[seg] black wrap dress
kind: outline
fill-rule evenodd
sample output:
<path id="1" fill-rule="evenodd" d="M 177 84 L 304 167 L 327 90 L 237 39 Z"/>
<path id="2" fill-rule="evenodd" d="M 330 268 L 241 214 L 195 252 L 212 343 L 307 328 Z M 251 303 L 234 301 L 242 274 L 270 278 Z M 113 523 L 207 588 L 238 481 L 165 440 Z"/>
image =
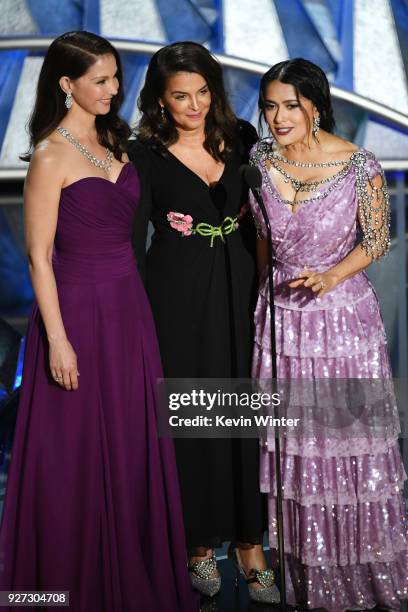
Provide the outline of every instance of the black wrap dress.
<path id="1" fill-rule="evenodd" d="M 165 377 L 171 378 L 249 378 L 251 369 L 253 326 L 253 313 L 256 297 L 255 235 L 250 214 L 245 215 L 238 229 L 222 239 L 216 236 L 211 247 L 211 237 L 196 235 L 185 237 L 170 226 L 167 215 L 170 211 L 192 216 L 194 224 L 204 222 L 218 227 L 227 216 L 237 216 L 249 198 L 239 170 L 241 165 L 247 163 L 249 150 L 257 138 L 254 128 L 241 120 L 237 127 L 236 143 L 226 162 L 224 171 L 218 183 L 211 187 L 159 143 L 132 142 L 129 154 L 141 177 L 142 199 L 134 223 L 134 247 L 140 271 L 145 281 L 156 324 Z M 225 541 L 260 543 L 267 525 L 264 498 L 259 489 L 259 460 L 258 439 L 208 439 L 175 439 L 176 456 L 182 497 L 187 544 L 191 552 L 197 547 L 218 547 Z M 154 224 L 154 232 L 149 250 L 145 256 L 146 234 L 149 219 Z"/>

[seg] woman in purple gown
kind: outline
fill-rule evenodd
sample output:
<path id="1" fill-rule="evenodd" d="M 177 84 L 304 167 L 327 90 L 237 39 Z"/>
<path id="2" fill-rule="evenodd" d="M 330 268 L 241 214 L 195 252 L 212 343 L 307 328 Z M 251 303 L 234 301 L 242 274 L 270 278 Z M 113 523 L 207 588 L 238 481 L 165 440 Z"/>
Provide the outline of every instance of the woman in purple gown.
<path id="1" fill-rule="evenodd" d="M 157 438 L 155 412 L 156 379 L 162 376 L 154 327 L 147 299 L 135 265 L 131 241 L 132 220 L 140 192 L 138 174 L 124 153 L 130 129 L 117 115 L 123 97 L 121 68 L 118 53 L 106 40 L 86 32 L 71 32 L 58 37 L 48 49 L 39 80 L 36 105 L 30 124 L 33 150 L 25 188 L 25 229 L 32 280 L 37 300 L 29 324 L 23 382 L 0 536 L 0 590 L 70 591 L 70 610 L 108 612 L 156 611 L 187 612 L 198 609 L 189 581 L 176 470 L 171 441 Z"/>
<path id="2" fill-rule="evenodd" d="M 389 203 L 383 171 L 372 154 L 332 134 L 334 123 L 328 82 L 320 68 L 301 58 L 274 65 L 262 78 L 259 102 L 260 109 L 273 137 L 254 146 L 251 160 L 263 172 L 262 193 L 271 220 L 274 255 L 275 317 L 278 379 L 323 382 L 329 379 L 391 379 L 391 373 L 384 330 L 375 293 L 363 270 L 373 261 L 386 253 L 389 246 Z M 380 606 L 399 610 L 400 601 L 408 597 L 408 547 L 406 513 L 402 492 L 405 475 L 398 444 L 398 431 L 391 418 L 384 428 L 386 436 L 368 435 L 338 436 L 324 435 L 323 428 L 315 435 L 307 434 L 308 423 L 303 423 L 303 435 L 286 435 L 281 442 L 286 577 L 289 602 L 336 612 Z M 266 239 L 266 230 L 258 204 L 252 199 L 251 204 L 259 235 L 258 248 L 261 282 L 255 317 L 256 327 L 252 377 L 263 379 L 271 377 L 271 356 Z M 274 437 L 270 431 L 261 453 L 261 489 L 269 494 L 269 527 L 271 548 L 277 548 Z M 362 241 L 356 245 L 357 225 L 362 229 Z"/>

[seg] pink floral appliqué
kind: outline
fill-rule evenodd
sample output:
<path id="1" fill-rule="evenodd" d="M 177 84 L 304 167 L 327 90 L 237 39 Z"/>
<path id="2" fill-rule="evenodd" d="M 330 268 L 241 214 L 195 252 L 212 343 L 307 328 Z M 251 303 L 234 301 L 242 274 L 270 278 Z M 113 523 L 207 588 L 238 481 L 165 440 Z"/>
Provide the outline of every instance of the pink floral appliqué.
<path id="1" fill-rule="evenodd" d="M 183 213 L 173 212 L 169 212 L 167 215 L 167 219 L 169 222 L 171 227 L 182 233 L 183 236 L 190 236 L 192 233 L 193 222 L 193 218 L 189 215 L 184 215 Z"/>

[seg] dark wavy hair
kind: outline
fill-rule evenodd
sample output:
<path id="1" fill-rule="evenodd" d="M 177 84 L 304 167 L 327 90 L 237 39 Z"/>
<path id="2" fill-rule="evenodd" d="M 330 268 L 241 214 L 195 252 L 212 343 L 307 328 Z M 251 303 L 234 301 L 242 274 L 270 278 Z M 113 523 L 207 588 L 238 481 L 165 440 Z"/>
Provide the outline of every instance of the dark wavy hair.
<path id="1" fill-rule="evenodd" d="M 297 100 L 304 113 L 308 123 L 310 123 L 307 115 L 300 102 L 300 96 L 310 100 L 318 110 L 320 117 L 320 127 L 327 132 L 333 132 L 335 125 L 329 84 L 326 76 L 323 70 L 315 64 L 302 58 L 296 58 L 290 60 L 284 61 L 277 64 L 270 68 L 263 76 L 261 80 L 258 104 L 260 112 L 260 131 L 262 117 L 265 121 L 265 95 L 267 86 L 273 81 L 279 81 L 283 83 L 292 85 L 296 92 Z"/>
<path id="2" fill-rule="evenodd" d="M 204 147 L 217 161 L 225 161 L 228 154 L 232 149 L 236 133 L 237 119 L 231 108 L 225 91 L 221 66 L 205 47 L 197 43 L 186 41 L 171 44 L 162 48 L 153 55 L 148 66 L 144 87 L 141 91 L 138 104 L 141 112 L 141 118 L 136 129 L 138 139 L 143 142 L 158 140 L 165 148 L 177 141 L 178 133 L 170 114 L 166 112 L 165 117 L 161 117 L 161 109 L 159 101 L 165 90 L 168 77 L 178 72 L 199 73 L 205 80 L 211 94 L 211 105 L 205 121 L 205 138 Z"/>
<path id="3" fill-rule="evenodd" d="M 118 116 L 119 109 L 124 99 L 121 62 L 118 52 L 107 40 L 95 34 L 84 31 L 72 31 L 64 34 L 55 39 L 49 47 L 43 63 L 38 82 L 36 99 L 33 111 L 28 124 L 30 143 L 29 151 L 21 159 L 29 162 L 34 147 L 56 129 L 66 114 L 65 100 L 66 96 L 60 86 L 59 81 L 62 76 L 68 76 L 72 81 L 84 75 L 96 60 L 98 56 L 109 54 L 114 55 L 117 66 L 117 76 L 119 83 L 118 93 L 113 97 L 110 110 L 106 115 L 100 115 L 96 117 L 96 126 L 99 143 L 112 151 L 116 159 L 120 160 L 131 131 L 127 123 Z"/>

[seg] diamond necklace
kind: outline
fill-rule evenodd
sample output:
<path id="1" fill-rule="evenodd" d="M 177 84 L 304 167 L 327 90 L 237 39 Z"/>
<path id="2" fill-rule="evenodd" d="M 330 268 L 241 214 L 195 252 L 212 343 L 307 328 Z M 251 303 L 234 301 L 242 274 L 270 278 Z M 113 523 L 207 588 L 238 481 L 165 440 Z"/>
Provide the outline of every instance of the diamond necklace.
<path id="1" fill-rule="evenodd" d="M 72 144 L 73 144 L 78 151 L 83 155 L 95 166 L 103 170 L 107 173 L 109 173 L 112 167 L 113 153 L 106 147 L 106 160 L 99 160 L 66 129 L 60 126 L 57 129 L 58 132 Z"/>
<path id="2" fill-rule="evenodd" d="M 352 160 L 347 160 L 343 165 L 344 167 L 337 173 L 328 177 L 314 181 L 303 181 L 291 175 L 287 172 L 277 163 L 275 154 L 268 158 L 271 164 L 284 178 L 285 184 L 290 182 L 295 192 L 311 192 L 316 191 L 319 186 L 332 181 L 342 174 L 345 169 L 347 169 Z M 327 164 L 331 163 L 333 164 L 336 162 L 322 162 Z"/>
<path id="3" fill-rule="evenodd" d="M 279 161 L 283 162 L 288 165 L 303 168 L 321 168 L 342 166 L 346 165 L 350 160 L 345 160 L 322 162 L 307 162 L 291 160 L 278 153 L 273 150 L 272 156 Z"/>

